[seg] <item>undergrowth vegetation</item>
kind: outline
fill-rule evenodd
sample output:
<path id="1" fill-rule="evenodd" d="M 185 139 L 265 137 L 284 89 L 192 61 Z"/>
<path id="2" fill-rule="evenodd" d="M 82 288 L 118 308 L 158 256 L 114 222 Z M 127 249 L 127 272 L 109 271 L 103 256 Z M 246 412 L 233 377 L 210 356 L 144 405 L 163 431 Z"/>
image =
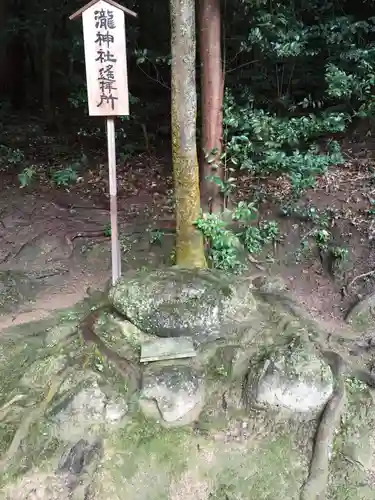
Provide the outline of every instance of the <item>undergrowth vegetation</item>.
<path id="1" fill-rule="evenodd" d="M 223 194 L 238 199 L 244 174 L 256 179 L 283 175 L 291 186 L 281 206 L 284 216 L 298 215 L 311 223 L 312 228 L 302 239 L 298 259 L 307 253 L 313 243 L 320 255 L 330 255 L 333 261 L 342 262 L 347 258 L 348 249 L 335 245 L 330 230 L 332 218 L 326 213 L 321 214 L 313 207 L 301 208 L 297 202 L 307 189 L 314 187 L 317 177 L 325 174 L 330 167 L 344 162 L 338 138 L 364 118 L 371 120 L 374 108 L 375 17 L 370 16 L 372 2 L 361 2 L 356 6 L 348 2 L 285 2 L 276 4 L 262 0 L 257 2 L 245 1 L 239 3 L 237 12 L 232 12 L 232 24 L 227 24 L 229 44 L 228 52 L 238 51 L 237 57 L 243 68 L 236 80 L 228 72 L 224 105 L 224 152 L 222 158 L 226 172 L 226 182 L 217 179 Z M 233 213 L 233 218 L 241 221 L 242 229 L 235 235 L 221 217 L 204 214 L 196 224 L 210 242 L 210 256 L 214 265 L 226 269 L 239 267 L 238 239 L 250 253 L 257 254 L 266 245 L 278 238 L 277 224 L 270 222 L 252 222 L 237 216 L 238 208 L 242 214 L 244 205 L 241 201 Z M 253 199 L 259 201 L 261 197 L 254 189 Z M 250 212 L 255 213 L 257 207 L 252 203 Z"/>
<path id="2" fill-rule="evenodd" d="M 213 266 L 228 270 L 240 270 L 243 265 L 242 250 L 257 255 L 268 245 L 281 239 L 277 222 L 259 220 L 258 208 L 264 197 L 256 188 L 258 179 L 285 178 L 290 188 L 282 200 L 277 200 L 285 216 L 304 216 L 313 227 L 301 240 L 301 257 L 313 244 L 320 253 L 329 253 L 339 260 L 345 260 L 348 250 L 334 244 L 330 228 L 330 214 L 323 214 L 311 207 L 300 208 L 299 199 L 330 167 L 344 162 L 339 139 L 362 119 L 371 120 L 374 111 L 375 55 L 375 6 L 372 0 L 325 2 L 319 0 L 274 2 L 267 0 L 225 0 L 222 11 L 225 90 L 223 114 L 223 151 L 220 161 L 224 168 L 224 180 L 216 176 L 214 164 L 210 180 L 218 184 L 227 204 L 229 199 L 232 209 L 221 214 L 203 213 L 195 223 L 208 242 L 210 260 Z M 79 142 L 98 140 L 105 144 L 104 128 L 92 120 L 79 121 L 87 107 L 83 61 L 83 45 L 79 23 L 66 23 L 67 16 L 75 10 L 73 1 L 55 5 L 56 9 L 46 9 L 46 2 L 23 4 L 22 16 L 12 9 L 6 20 L 8 28 L 1 33 L 3 47 L 14 43 L 14 32 L 21 34 L 27 54 L 20 79 L 9 94 L 4 96 L 0 111 L 4 124 L 17 98 L 25 108 L 44 109 L 51 122 L 60 125 L 66 122 L 74 129 Z M 157 9 L 151 0 L 132 0 L 126 5 L 139 13 L 140 26 L 129 23 L 127 34 L 129 52 L 131 116 L 123 118 L 116 129 L 118 156 L 122 162 L 134 154 L 166 144 L 169 149 L 170 43 L 168 0 L 158 2 Z M 38 168 L 26 158 L 26 154 L 5 135 L 0 134 L 0 171 L 18 168 L 20 185 L 26 187 L 38 178 Z M 77 182 L 85 163 L 69 158 L 66 162 L 56 161 L 46 174 L 53 184 L 65 188 Z M 49 47 L 43 45 L 46 27 L 52 26 L 58 37 Z M 251 199 L 242 197 L 243 178 L 253 179 Z M 47 62 L 53 91 L 46 95 L 43 80 Z M 48 52 L 50 58 L 38 66 L 39 54 Z M 161 240 L 158 234 L 151 237 L 153 243 Z M 52 61 L 64 61 L 55 67 Z"/>

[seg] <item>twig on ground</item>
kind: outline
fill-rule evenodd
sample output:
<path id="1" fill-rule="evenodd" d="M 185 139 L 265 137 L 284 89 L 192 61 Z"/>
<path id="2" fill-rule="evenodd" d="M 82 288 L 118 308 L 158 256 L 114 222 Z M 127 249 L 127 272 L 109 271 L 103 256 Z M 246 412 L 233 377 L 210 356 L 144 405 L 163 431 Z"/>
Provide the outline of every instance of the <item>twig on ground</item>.
<path id="1" fill-rule="evenodd" d="M 248 256 L 248 259 L 253 265 L 254 263 L 255 267 L 262 271 L 265 271 L 265 269 L 261 264 L 261 263 L 252 257 L 250 253 Z"/>
<path id="2" fill-rule="evenodd" d="M 372 270 L 365 273 L 360 274 L 355 277 L 346 285 L 346 289 L 350 288 L 354 283 L 360 279 L 366 278 L 366 277 L 370 276 L 375 275 L 375 270 Z"/>

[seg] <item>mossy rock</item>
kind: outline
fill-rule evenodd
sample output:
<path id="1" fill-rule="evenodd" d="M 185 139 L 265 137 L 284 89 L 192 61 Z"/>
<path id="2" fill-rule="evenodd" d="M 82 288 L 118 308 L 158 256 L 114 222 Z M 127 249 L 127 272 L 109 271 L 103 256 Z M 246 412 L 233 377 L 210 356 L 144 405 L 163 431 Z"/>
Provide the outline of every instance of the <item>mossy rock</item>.
<path id="1" fill-rule="evenodd" d="M 297 414 L 319 414 L 333 393 L 334 385 L 334 377 L 330 367 L 323 358 L 315 353 L 310 345 L 295 338 L 291 343 L 275 350 L 271 355 L 259 360 L 256 367 L 251 368 L 246 389 L 248 398 L 253 399 L 255 403 L 273 409 L 277 408 Z"/>
<path id="2" fill-rule="evenodd" d="M 110 302 L 117 311 L 132 322 L 142 331 L 162 337 L 177 336 L 191 336 L 201 342 L 224 335 L 231 336 L 234 323 L 245 323 L 246 319 L 252 320 L 256 305 L 249 282 L 238 278 L 232 278 L 223 273 L 207 270 L 196 270 L 169 268 L 169 269 L 149 271 L 140 270 L 127 273 L 119 280 L 109 293 Z"/>

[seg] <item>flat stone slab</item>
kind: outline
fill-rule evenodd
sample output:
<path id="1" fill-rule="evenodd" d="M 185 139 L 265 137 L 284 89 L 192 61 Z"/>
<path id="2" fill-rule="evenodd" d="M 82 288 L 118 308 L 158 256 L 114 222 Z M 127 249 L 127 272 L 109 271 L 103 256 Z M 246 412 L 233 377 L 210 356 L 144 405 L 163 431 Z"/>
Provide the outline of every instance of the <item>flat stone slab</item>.
<path id="1" fill-rule="evenodd" d="M 196 357 L 196 352 L 191 337 L 171 337 L 169 338 L 159 338 L 142 344 L 141 349 L 141 354 L 140 363 L 146 363 L 155 361 Z"/>

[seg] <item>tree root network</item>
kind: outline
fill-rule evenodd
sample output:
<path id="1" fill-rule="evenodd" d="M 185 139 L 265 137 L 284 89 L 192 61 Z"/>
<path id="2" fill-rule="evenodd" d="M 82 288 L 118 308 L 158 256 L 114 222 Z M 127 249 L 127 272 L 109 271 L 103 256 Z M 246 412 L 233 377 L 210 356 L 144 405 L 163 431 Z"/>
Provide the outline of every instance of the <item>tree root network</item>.
<path id="1" fill-rule="evenodd" d="M 339 355 L 336 355 L 335 366 L 333 370 L 336 377 L 336 384 L 333 392 L 322 413 L 315 437 L 312 457 L 311 459 L 308 477 L 301 490 L 300 500 L 325 500 L 326 494 L 329 468 L 330 454 L 332 448 L 335 430 L 338 427 L 345 404 L 346 395 L 345 392 L 344 367 L 344 362 Z"/>

